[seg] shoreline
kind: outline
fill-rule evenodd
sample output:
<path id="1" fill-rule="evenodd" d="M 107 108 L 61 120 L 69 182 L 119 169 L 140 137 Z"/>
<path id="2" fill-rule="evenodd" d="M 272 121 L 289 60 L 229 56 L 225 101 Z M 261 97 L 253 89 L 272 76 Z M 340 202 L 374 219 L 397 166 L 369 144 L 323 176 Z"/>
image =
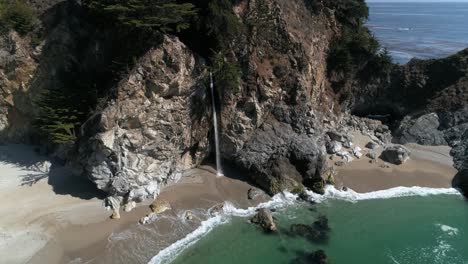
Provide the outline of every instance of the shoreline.
<path id="1" fill-rule="evenodd" d="M 13 248 L 22 253 L 6 261 L 6 263 L 89 263 L 125 263 L 115 259 L 118 251 L 122 246 L 119 238 L 130 232 L 139 232 L 143 235 L 164 237 L 164 241 L 148 255 L 143 257 L 142 262 L 147 262 L 161 251 L 195 231 L 208 219 L 212 219 L 208 209 L 227 200 L 237 208 L 251 208 L 268 200 L 265 195 L 256 200 L 248 200 L 247 193 L 252 186 L 239 175 L 227 172 L 229 177 L 217 177 L 212 169 L 207 166 L 188 171 L 180 182 L 164 187 L 158 199 L 166 200 L 171 204 L 172 210 L 161 213 L 156 221 L 147 225 L 138 224 L 139 220 L 151 211 L 148 206 L 151 201 L 146 201 L 130 212 L 122 212 L 120 221 L 108 219 L 111 212 L 104 209 L 101 200 L 97 198 L 85 199 L 69 195 L 57 194 L 47 180 L 43 179 L 30 186 L 21 186 L 21 177 L 30 172 L 20 165 L 1 161 L 0 169 L 1 174 L 10 174 L 7 181 L 0 181 L 0 198 L 17 200 L 17 204 L 0 209 L 0 213 L 8 216 L 0 219 L 1 227 L 6 226 L 8 230 L 0 229 L 0 254 L 4 255 Z M 416 186 L 438 188 L 433 190 L 435 194 L 453 191 L 450 189 L 451 175 L 457 173 L 450 163 L 452 158 L 448 156 L 449 147 L 425 147 L 417 145 L 410 147 L 414 156 L 404 165 L 381 169 L 377 164 L 369 164 L 369 158 L 362 158 L 339 168 L 336 178 L 338 190 L 341 184 L 355 191 L 349 192 L 334 191 L 333 196 L 338 198 L 342 195 L 358 195 L 401 186 Z M 190 210 L 195 216 L 194 221 L 185 221 L 184 214 Z M 5 234 L 14 234 L 22 239 L 12 240 Z M 28 250 L 19 250 L 25 246 L 24 241 L 29 241 Z M 173 232 L 174 224 L 179 225 L 177 230 Z M 401 191 L 412 193 L 410 188 Z M 139 243 L 131 239 L 131 243 Z"/>

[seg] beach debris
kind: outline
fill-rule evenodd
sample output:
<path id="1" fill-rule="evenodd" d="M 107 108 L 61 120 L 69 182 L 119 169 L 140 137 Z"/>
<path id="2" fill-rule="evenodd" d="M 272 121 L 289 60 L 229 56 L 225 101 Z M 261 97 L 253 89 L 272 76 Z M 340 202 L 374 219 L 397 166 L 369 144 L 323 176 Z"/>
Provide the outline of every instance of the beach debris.
<path id="1" fill-rule="evenodd" d="M 401 145 L 391 145 L 386 147 L 384 151 L 382 152 L 381 157 L 384 161 L 397 165 L 400 165 L 405 163 L 410 157 L 411 152 L 405 147 Z"/>
<path id="2" fill-rule="evenodd" d="M 253 187 L 249 189 L 247 195 L 249 200 L 252 200 L 258 197 L 259 196 L 263 195 L 264 193 L 261 189 Z"/>
<path id="3" fill-rule="evenodd" d="M 295 235 L 302 236 L 313 242 L 326 242 L 328 239 L 330 230 L 331 230 L 328 224 L 328 217 L 321 215 L 312 225 L 300 224 L 295 224 L 291 225 L 290 231 Z"/>
<path id="4" fill-rule="evenodd" d="M 340 142 L 336 141 L 330 141 L 332 142 L 327 142 L 326 146 L 328 154 L 335 154 L 341 151 L 342 149 L 342 144 Z"/>
<path id="5" fill-rule="evenodd" d="M 151 210 L 155 213 L 159 214 L 172 209 L 172 208 L 169 202 L 163 199 L 156 199 L 150 206 Z"/>
<path id="6" fill-rule="evenodd" d="M 348 191 L 348 187 L 344 186 L 341 188 L 341 191 L 347 192 Z"/>
<path id="7" fill-rule="evenodd" d="M 371 141 L 367 143 L 365 147 L 372 150 L 377 150 L 375 149 L 379 148 L 379 144 L 378 144 L 373 141 Z"/>
<path id="8" fill-rule="evenodd" d="M 139 222 L 144 225 L 148 224 L 156 220 L 157 218 L 157 214 L 153 212 L 150 213 L 145 216 L 146 217 L 141 218 Z"/>
<path id="9" fill-rule="evenodd" d="M 211 216 L 215 216 L 221 214 L 223 210 L 224 206 L 224 203 L 221 203 L 217 204 L 209 209 L 208 211 Z"/>
<path id="10" fill-rule="evenodd" d="M 252 217 L 251 222 L 258 225 L 263 228 L 264 232 L 276 232 L 277 228 L 273 218 L 272 213 L 269 209 L 263 208 L 262 208 L 258 210 L 257 214 Z"/>
<path id="11" fill-rule="evenodd" d="M 361 152 L 363 150 L 359 147 L 355 147 L 353 150 L 353 153 L 356 158 L 360 159 L 363 155 Z"/>

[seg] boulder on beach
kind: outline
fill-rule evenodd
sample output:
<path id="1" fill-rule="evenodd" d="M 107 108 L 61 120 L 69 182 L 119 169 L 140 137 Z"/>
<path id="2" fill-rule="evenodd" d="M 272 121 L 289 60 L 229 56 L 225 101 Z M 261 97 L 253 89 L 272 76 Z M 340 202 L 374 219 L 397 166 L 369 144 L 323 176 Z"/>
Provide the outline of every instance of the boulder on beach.
<path id="1" fill-rule="evenodd" d="M 342 149 L 342 144 L 340 142 L 336 141 L 331 141 L 326 144 L 327 152 L 329 154 L 335 154 L 341 151 Z"/>
<path id="2" fill-rule="evenodd" d="M 261 189 L 253 187 L 249 189 L 247 195 L 249 200 L 251 200 L 256 199 L 256 198 L 265 194 Z"/>
<path id="3" fill-rule="evenodd" d="M 251 220 L 251 222 L 258 225 L 263 228 L 264 231 L 269 232 L 276 232 L 277 228 L 273 218 L 272 213 L 269 209 L 264 208 L 260 208 L 257 213 Z"/>
<path id="4" fill-rule="evenodd" d="M 411 152 L 405 147 L 401 145 L 391 145 L 386 147 L 384 151 L 382 152 L 381 157 L 384 161 L 397 165 L 400 165 L 405 163 L 410 157 Z"/>
<path id="5" fill-rule="evenodd" d="M 111 216 L 109 217 L 112 219 L 117 220 L 115 219 L 120 219 L 120 215 L 119 210 L 114 210 Z"/>
<path id="6" fill-rule="evenodd" d="M 155 213 L 159 214 L 172 209 L 172 208 L 169 202 L 165 200 L 161 199 L 156 199 L 150 206 L 151 210 Z"/>
<path id="7" fill-rule="evenodd" d="M 376 143 L 372 141 L 371 141 L 367 143 L 365 147 L 372 150 L 377 150 L 375 149 L 379 148 L 379 144 Z"/>

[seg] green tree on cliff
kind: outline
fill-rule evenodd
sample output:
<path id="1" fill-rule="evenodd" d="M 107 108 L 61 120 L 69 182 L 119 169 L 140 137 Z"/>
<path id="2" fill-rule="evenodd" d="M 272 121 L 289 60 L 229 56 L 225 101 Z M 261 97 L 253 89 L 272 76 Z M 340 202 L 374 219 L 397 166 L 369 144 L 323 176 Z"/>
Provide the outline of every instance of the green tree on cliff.
<path id="1" fill-rule="evenodd" d="M 179 3 L 174 0 L 83 0 L 82 3 L 92 12 L 118 22 L 125 26 L 132 28 L 148 29 L 155 29 L 164 32 L 170 32 L 172 31 L 179 32 L 190 27 L 190 21 L 196 17 L 197 12 L 193 4 L 189 3 Z"/>
<path id="2" fill-rule="evenodd" d="M 26 1 L 16 0 L 0 0 L 0 29 L 1 31 L 12 29 L 16 31 L 21 34 L 25 34 L 32 30 L 37 19 L 35 11 L 24 2 Z"/>

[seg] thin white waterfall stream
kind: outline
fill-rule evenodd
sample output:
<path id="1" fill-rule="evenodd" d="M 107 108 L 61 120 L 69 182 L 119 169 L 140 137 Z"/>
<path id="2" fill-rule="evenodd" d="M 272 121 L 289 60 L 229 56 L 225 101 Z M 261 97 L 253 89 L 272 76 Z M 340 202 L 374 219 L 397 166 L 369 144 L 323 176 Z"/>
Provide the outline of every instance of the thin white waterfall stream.
<path id="1" fill-rule="evenodd" d="M 221 160 L 219 144 L 219 136 L 218 125 L 217 112 L 215 103 L 214 86 L 212 73 L 210 71 L 210 81 L 211 97 L 212 101 L 213 117 L 213 122 L 215 138 L 215 149 L 217 172 L 217 176 L 223 176 Z"/>

